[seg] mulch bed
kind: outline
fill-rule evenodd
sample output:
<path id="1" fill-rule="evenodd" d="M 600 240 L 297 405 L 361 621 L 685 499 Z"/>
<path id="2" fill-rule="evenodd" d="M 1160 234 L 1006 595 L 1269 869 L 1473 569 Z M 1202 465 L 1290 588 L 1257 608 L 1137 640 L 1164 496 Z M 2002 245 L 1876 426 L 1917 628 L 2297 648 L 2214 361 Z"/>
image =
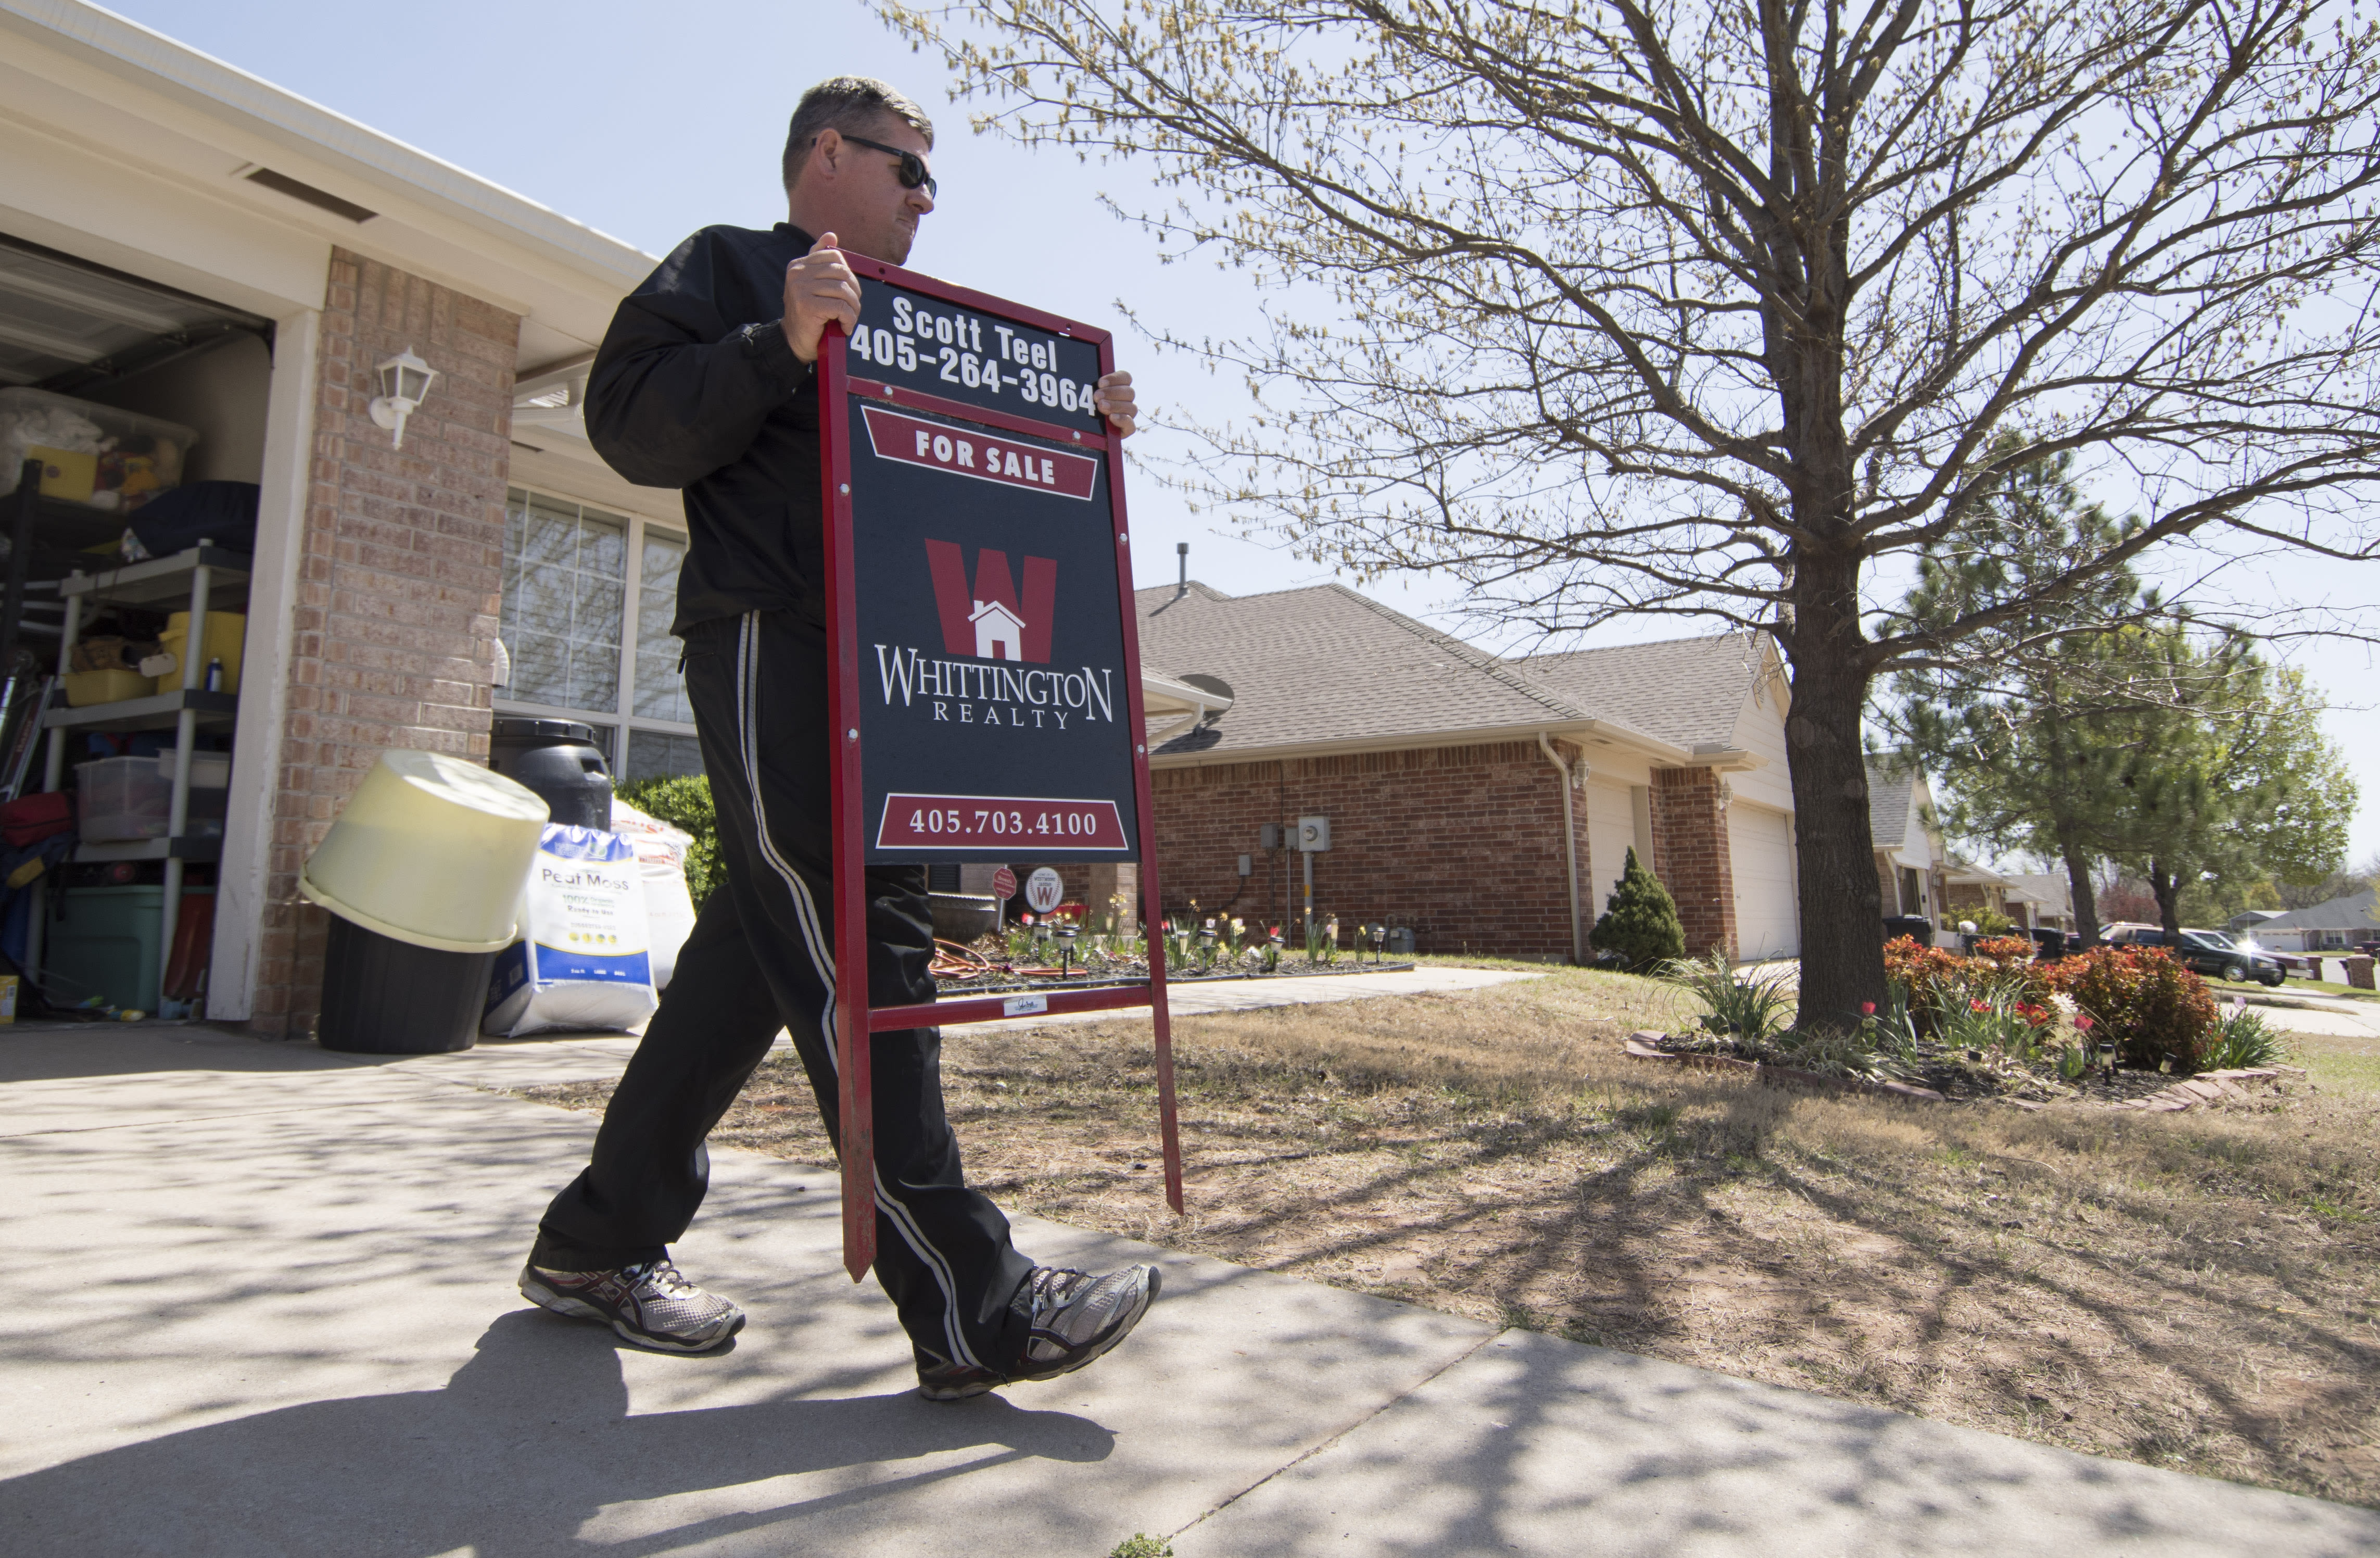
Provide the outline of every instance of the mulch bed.
<path id="1" fill-rule="evenodd" d="M 2150 1071 L 2089 1072 L 2075 1084 L 2036 1077 L 2021 1080 L 1995 1071 L 1961 1066 L 1946 1051 L 1920 1054 L 1924 1084 L 1828 1075 L 1710 1053 L 1694 1040 L 1641 1029 L 1623 1041 L 1627 1053 L 1641 1059 L 1676 1063 L 1696 1069 L 1750 1073 L 1766 1085 L 1907 1099 L 1921 1102 L 2002 1102 L 2034 1110 L 2060 1101 L 2117 1109 L 2175 1112 L 2244 1094 L 2248 1087 L 2269 1086 L 2287 1075 L 2304 1076 L 2297 1067 L 2278 1067 L 2208 1072 L 2189 1078 Z"/>

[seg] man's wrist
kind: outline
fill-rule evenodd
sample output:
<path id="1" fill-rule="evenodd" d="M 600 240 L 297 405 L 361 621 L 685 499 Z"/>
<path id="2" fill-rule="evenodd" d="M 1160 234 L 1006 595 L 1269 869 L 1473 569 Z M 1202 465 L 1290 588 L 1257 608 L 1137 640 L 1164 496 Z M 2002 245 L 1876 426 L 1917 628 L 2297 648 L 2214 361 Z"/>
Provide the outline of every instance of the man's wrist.
<path id="1" fill-rule="evenodd" d="M 791 392 L 812 370 L 813 364 L 801 359 L 795 352 L 783 320 L 748 325 L 738 332 L 744 353 L 757 371 Z"/>

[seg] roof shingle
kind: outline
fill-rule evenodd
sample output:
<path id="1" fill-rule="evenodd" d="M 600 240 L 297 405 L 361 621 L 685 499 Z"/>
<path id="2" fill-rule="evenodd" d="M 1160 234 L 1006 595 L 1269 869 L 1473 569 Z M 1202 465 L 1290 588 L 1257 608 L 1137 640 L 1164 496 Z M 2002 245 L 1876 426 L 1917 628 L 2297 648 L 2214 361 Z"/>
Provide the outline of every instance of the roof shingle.
<path id="1" fill-rule="evenodd" d="M 1154 755 L 1254 753 L 1283 746 L 1441 741 L 1465 733 L 1536 725 L 1556 728 L 1599 719 L 1682 748 L 1727 744 L 1760 663 L 1741 633 L 1504 661 L 1335 583 L 1235 599 L 1195 581 L 1184 593 L 1168 585 L 1136 591 L 1144 662 L 1220 676 L 1234 688 L 1235 706 L 1212 724 L 1165 742 Z"/>

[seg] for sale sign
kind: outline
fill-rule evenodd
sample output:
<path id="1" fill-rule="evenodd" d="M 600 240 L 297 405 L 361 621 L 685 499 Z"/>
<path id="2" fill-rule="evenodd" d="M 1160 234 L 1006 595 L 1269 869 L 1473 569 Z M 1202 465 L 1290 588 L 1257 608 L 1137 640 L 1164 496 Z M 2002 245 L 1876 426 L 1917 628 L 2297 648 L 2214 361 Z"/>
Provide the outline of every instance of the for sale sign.
<path id="1" fill-rule="evenodd" d="M 844 739 L 858 746 L 861 837 L 870 861 L 1001 860 L 1022 854 L 1120 860 L 1138 859 L 1136 674 L 1127 635 L 1128 549 L 1111 484 L 1107 442 L 1091 405 L 1099 351 L 1067 326 L 986 298 L 948 299 L 882 278 L 863 281 L 863 316 L 844 354 L 833 464 L 849 507 L 857 702 Z"/>
<path id="2" fill-rule="evenodd" d="M 828 632 L 835 658 L 831 682 L 836 961 L 845 969 L 868 968 L 868 863 L 1026 859 L 1138 860 L 1143 919 L 1160 915 L 1124 514 L 1114 449 L 1094 405 L 1096 382 L 1113 364 L 1106 334 L 846 253 L 862 286 L 859 323 L 827 335 L 820 359 Z M 1147 980 L 1070 984 L 1066 959 L 1046 991 L 876 1006 L 863 977 L 833 1005 L 845 1268 L 856 1281 L 874 1261 L 877 1232 L 870 1033 L 1028 1015 L 1151 1007 L 1166 1199 L 1177 1212 L 1183 1204 L 1162 949 L 1150 944 Z M 1025 884 L 1038 913 L 1064 895 L 1061 871 L 1043 866 Z M 994 896 L 1007 900 L 1018 884 L 1004 864 L 994 875 Z"/>

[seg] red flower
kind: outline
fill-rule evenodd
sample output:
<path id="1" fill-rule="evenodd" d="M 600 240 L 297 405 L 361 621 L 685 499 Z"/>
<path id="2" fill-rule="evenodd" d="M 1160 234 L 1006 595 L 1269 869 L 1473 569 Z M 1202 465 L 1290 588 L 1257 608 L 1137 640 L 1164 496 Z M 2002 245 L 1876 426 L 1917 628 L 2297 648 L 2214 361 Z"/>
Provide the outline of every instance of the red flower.
<path id="1" fill-rule="evenodd" d="M 1872 1016 L 1876 1009 L 1876 1004 L 1874 1001 L 1862 1002 L 1861 1009 L 1864 1016 Z"/>
<path id="2" fill-rule="evenodd" d="M 2074 1020 L 2074 1024 L 2078 1031 L 2087 1034 L 2095 1024 L 2094 1019 L 2086 1014 L 2078 1014 Z"/>
<path id="3" fill-rule="evenodd" d="M 1989 1009 L 1987 1003 L 1979 998 L 1971 998 L 1971 1010 L 1976 1013 L 1984 1013 Z"/>

